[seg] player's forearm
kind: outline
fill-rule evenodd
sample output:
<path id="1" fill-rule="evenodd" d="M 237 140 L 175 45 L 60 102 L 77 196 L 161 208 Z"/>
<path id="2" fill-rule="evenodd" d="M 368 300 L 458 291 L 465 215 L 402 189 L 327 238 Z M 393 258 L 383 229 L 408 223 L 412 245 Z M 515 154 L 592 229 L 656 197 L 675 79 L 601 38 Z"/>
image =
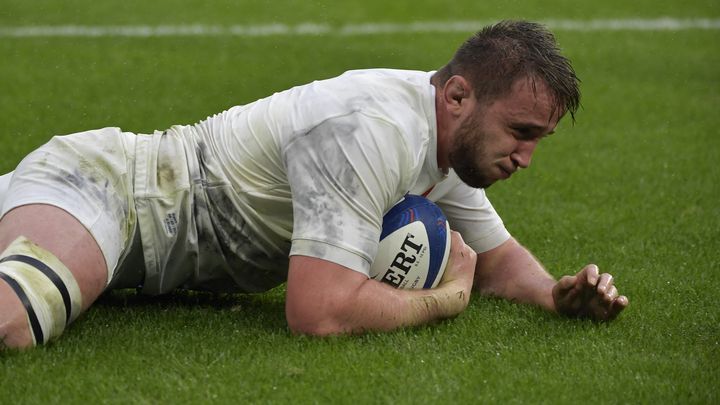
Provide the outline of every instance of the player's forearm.
<path id="1" fill-rule="evenodd" d="M 365 280 L 354 292 L 346 296 L 319 303 L 315 310 L 305 311 L 303 315 L 296 312 L 297 308 L 288 308 L 288 321 L 292 332 L 319 336 L 359 333 L 369 331 L 388 331 L 402 327 L 419 325 L 454 316 L 465 308 L 469 300 L 468 294 L 461 289 L 450 285 L 430 290 L 399 290 L 373 280 Z"/>
<path id="2" fill-rule="evenodd" d="M 404 326 L 418 325 L 453 316 L 462 311 L 468 303 L 471 281 L 460 277 L 456 279 L 450 278 L 438 288 L 430 290 L 399 290 L 382 283 L 369 279 L 362 274 L 327 261 L 305 256 L 291 256 L 288 278 L 286 304 L 286 315 L 289 327 L 293 332 L 314 335 L 329 335 L 376 330 L 389 330 Z"/>
<path id="3" fill-rule="evenodd" d="M 369 330 L 390 330 L 405 326 L 412 326 L 425 324 L 442 319 L 453 317 L 466 308 L 470 297 L 463 289 L 460 283 L 450 283 L 434 289 L 418 290 L 398 290 L 381 283 L 368 279 L 358 291 L 355 302 L 355 311 L 348 311 L 349 317 L 345 320 L 344 329 L 350 332 Z"/>
<path id="4" fill-rule="evenodd" d="M 556 282 L 554 278 L 549 274 L 532 254 L 515 240 L 510 240 L 496 251 L 478 255 L 474 288 L 482 294 L 496 296 L 524 303 L 537 305 L 554 312 L 555 307 L 552 295 L 552 289 Z"/>

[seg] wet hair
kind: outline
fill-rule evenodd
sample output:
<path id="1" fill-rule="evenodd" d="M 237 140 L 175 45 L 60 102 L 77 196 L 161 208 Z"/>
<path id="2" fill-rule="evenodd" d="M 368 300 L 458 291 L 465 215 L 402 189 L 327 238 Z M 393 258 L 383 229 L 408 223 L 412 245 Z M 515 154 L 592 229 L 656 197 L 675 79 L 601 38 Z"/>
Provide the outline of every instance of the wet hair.
<path id="1" fill-rule="evenodd" d="M 452 75 L 460 75 L 469 81 L 473 87 L 476 98 L 481 101 L 492 101 L 507 94 L 517 80 L 526 78 L 531 80 L 534 91 L 535 80 L 539 79 L 546 83 L 550 90 L 555 103 L 555 110 L 570 114 L 573 121 L 580 104 L 579 80 L 569 60 L 560 54 L 560 50 L 553 34 L 540 24 L 524 21 L 502 21 L 496 24 L 485 27 L 463 43 L 448 64 L 438 70 L 434 78 L 443 86 Z"/>

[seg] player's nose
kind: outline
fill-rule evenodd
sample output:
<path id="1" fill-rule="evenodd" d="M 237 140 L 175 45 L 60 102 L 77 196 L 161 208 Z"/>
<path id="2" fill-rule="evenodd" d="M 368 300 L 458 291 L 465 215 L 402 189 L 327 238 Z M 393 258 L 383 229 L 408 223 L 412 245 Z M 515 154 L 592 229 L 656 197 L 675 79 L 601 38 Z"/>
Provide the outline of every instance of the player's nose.
<path id="1" fill-rule="evenodd" d="M 526 168 L 530 166 L 532 158 L 532 156 L 537 145 L 537 140 L 520 141 L 515 151 L 510 156 L 513 161 L 515 165 L 521 168 Z"/>

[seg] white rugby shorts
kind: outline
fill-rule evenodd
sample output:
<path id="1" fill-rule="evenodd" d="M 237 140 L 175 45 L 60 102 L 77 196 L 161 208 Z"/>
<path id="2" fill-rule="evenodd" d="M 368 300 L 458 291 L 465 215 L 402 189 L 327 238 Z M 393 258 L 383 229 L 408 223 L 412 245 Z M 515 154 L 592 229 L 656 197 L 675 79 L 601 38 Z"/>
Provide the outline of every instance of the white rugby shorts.
<path id="1" fill-rule="evenodd" d="M 208 203 L 195 152 L 188 144 L 189 140 L 172 133 L 147 135 L 124 132 L 117 128 L 105 128 L 68 135 L 55 137 L 22 160 L 14 172 L 0 178 L 0 200 L 3 215 L 15 207 L 30 204 L 46 204 L 58 207 L 69 213 L 85 226 L 99 245 L 106 261 L 109 288 L 141 287 L 145 294 L 159 294 L 181 287 L 232 291 L 233 282 L 226 270 L 226 265 L 206 209 Z"/>
<path id="2" fill-rule="evenodd" d="M 136 230 L 136 211 L 132 196 L 132 180 L 130 175 L 134 170 L 135 135 L 121 131 L 117 128 L 105 128 L 63 136 L 55 136 L 48 142 L 25 157 L 11 174 L 4 176 L 7 188 L 2 199 L 2 215 L 16 207 L 31 204 L 46 204 L 58 207 L 69 213 L 86 227 L 98 244 L 104 256 L 108 270 L 108 283 L 112 278 L 114 270 L 126 252 Z"/>

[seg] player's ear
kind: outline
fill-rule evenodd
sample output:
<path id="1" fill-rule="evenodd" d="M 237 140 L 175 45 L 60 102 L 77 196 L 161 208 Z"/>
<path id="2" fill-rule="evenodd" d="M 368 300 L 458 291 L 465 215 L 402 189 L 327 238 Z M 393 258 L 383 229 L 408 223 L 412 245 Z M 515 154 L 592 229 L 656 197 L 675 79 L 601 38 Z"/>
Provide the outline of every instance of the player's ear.
<path id="1" fill-rule="evenodd" d="M 463 77 L 458 75 L 454 75 L 448 79 L 443 89 L 443 97 L 449 111 L 455 115 L 460 115 L 462 111 L 468 107 L 470 99 L 473 98 L 473 91 L 469 82 Z"/>

